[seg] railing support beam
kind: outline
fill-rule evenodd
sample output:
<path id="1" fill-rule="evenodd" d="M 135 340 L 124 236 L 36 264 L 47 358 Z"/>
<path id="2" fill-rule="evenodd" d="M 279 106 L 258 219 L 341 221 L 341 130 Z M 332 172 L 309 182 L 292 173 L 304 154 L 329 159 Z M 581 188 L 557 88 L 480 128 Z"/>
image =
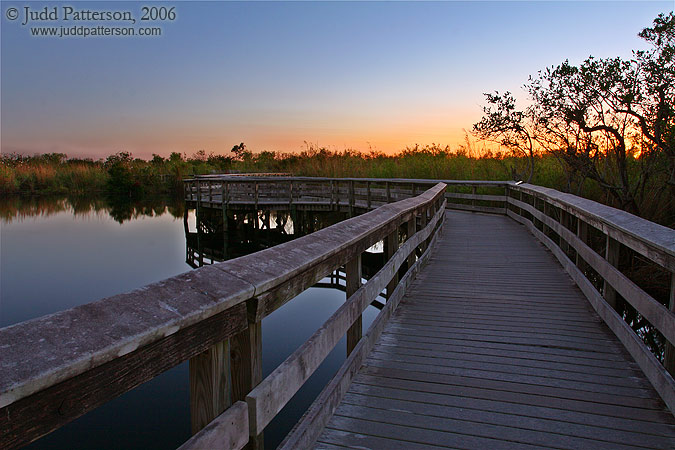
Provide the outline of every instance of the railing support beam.
<path id="1" fill-rule="evenodd" d="M 671 342 L 666 342 L 665 349 L 664 362 L 664 366 L 671 376 L 675 377 L 675 347 Z M 675 312 L 675 272 L 671 272 L 671 280 L 669 300 L 669 309 L 671 312 Z"/>
<path id="2" fill-rule="evenodd" d="M 357 291 L 361 285 L 361 276 L 362 272 L 361 255 L 359 254 L 346 264 L 346 297 L 347 299 Z M 362 336 L 362 315 L 359 315 L 347 332 L 347 356 L 351 353 L 361 338 Z"/>
<path id="3" fill-rule="evenodd" d="M 262 381 L 262 344 L 261 321 L 253 322 L 249 319 L 248 328 L 237 334 L 230 339 L 230 350 L 232 393 L 232 402 L 245 400 L 247 394 Z M 263 449 L 263 437 L 262 433 L 258 435 L 250 437 L 249 442 L 245 448 L 251 450 Z M 249 310 L 256 302 L 249 302 Z M 251 316 L 251 311 L 249 311 L 249 317 Z"/>
<path id="4" fill-rule="evenodd" d="M 231 405 L 230 349 L 229 340 L 225 340 L 214 345 L 207 350 L 191 358 L 189 362 L 190 406 L 192 435 L 194 435 L 207 425 Z"/>
<path id="5" fill-rule="evenodd" d="M 396 252 L 399 246 L 398 237 L 398 227 L 388 235 L 385 239 L 384 245 L 385 255 L 386 261 L 389 261 Z M 390 297 L 396 287 L 398 283 L 398 271 L 396 271 L 387 286 L 387 297 Z"/>
<path id="6" fill-rule="evenodd" d="M 582 218 L 577 218 L 577 237 L 584 243 L 588 243 L 588 224 L 581 219 Z M 576 257 L 576 265 L 582 273 L 584 272 L 583 261 L 578 251 Z"/>
<path id="7" fill-rule="evenodd" d="M 414 214 L 409 221 L 408 219 L 407 226 L 407 236 L 406 240 L 411 239 L 416 232 L 416 218 Z M 408 268 L 412 267 L 415 262 L 416 258 L 415 251 L 413 250 L 408 257 Z"/>
<path id="8" fill-rule="evenodd" d="M 605 259 L 614 267 L 618 268 L 619 262 L 619 255 L 620 243 L 609 236 L 606 236 L 606 240 Z M 605 300 L 616 311 L 616 298 L 617 294 L 616 291 L 607 280 L 604 280 L 603 289 L 603 296 Z"/>

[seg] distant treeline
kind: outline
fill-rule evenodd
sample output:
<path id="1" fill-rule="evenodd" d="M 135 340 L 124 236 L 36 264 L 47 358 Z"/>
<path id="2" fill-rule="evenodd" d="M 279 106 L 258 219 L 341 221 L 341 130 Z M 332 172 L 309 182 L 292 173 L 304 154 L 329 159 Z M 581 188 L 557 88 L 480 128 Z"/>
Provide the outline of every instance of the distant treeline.
<path id="1" fill-rule="evenodd" d="M 511 180 L 518 167 L 528 163 L 526 159 L 486 150 L 478 151 L 468 143 L 455 150 L 437 145 L 415 146 L 392 156 L 377 152 L 363 153 L 349 150 L 337 151 L 311 147 L 297 154 L 265 151 L 253 154 L 243 143 L 234 147 L 230 156 L 210 154 L 200 150 L 191 156 L 173 152 L 167 159 L 156 154 L 149 160 L 134 158 L 130 153 L 120 152 L 97 161 L 88 159 L 68 158 L 65 154 L 53 153 L 31 156 L 5 154 L 0 157 L 0 192 L 4 194 L 59 194 L 80 195 L 105 194 L 118 197 L 135 198 L 160 194 L 180 195 L 182 191 L 182 179 L 197 174 L 224 173 L 260 173 L 281 172 L 299 176 L 447 179 Z M 571 176 L 565 165 L 553 156 L 544 154 L 538 156 L 532 183 L 572 193 L 612 205 L 612 198 L 594 181 Z M 672 199 L 649 198 L 649 204 L 641 205 L 646 217 L 672 226 Z"/>

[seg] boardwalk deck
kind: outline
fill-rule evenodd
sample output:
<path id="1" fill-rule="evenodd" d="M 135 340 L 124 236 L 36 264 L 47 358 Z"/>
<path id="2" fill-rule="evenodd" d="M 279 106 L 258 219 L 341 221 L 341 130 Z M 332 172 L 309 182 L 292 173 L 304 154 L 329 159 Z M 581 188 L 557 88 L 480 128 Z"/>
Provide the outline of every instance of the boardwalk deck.
<path id="1" fill-rule="evenodd" d="M 317 448 L 339 448 L 344 447 L 402 449 L 431 448 L 492 449 L 512 448 L 587 449 L 675 449 L 675 420 L 628 353 L 594 311 L 581 292 L 550 253 L 521 226 L 507 217 L 448 211 L 444 232 L 426 268 L 418 275 L 317 442 Z"/>

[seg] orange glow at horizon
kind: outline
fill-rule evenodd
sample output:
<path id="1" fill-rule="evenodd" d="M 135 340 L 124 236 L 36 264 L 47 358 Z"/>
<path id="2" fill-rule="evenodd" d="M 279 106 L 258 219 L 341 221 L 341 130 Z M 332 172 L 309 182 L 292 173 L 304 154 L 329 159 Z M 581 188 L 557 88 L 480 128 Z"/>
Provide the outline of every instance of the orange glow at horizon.
<path id="1" fill-rule="evenodd" d="M 262 151 L 274 151 L 282 153 L 299 153 L 310 146 L 335 151 L 353 150 L 365 153 L 372 151 L 388 154 L 398 153 L 417 144 L 421 146 L 435 144 L 455 150 L 465 143 L 467 132 L 472 143 L 482 147 L 470 133 L 471 125 L 481 117 L 478 111 L 448 111 L 426 111 L 412 118 L 409 114 L 387 114 L 383 117 L 352 118 L 348 117 L 321 118 L 287 124 L 264 123 L 245 125 L 234 124 L 226 125 L 219 124 L 215 118 L 193 123 L 186 121 L 179 124 L 157 120 L 150 124 L 146 121 L 143 126 L 136 126 L 132 123 L 101 129 L 96 126 L 85 126 L 74 132 L 63 132 L 47 130 L 43 133 L 30 133 L 26 130 L 13 130 L 12 134 L 6 133 L 2 141 L 2 153 L 14 152 L 31 155 L 36 153 L 57 152 L 65 153 L 70 157 L 86 157 L 97 159 L 122 151 L 130 152 L 133 156 L 148 159 L 155 153 L 165 157 L 175 151 L 189 156 L 202 149 L 208 153 L 228 155 L 233 145 L 243 142 L 255 153 Z"/>

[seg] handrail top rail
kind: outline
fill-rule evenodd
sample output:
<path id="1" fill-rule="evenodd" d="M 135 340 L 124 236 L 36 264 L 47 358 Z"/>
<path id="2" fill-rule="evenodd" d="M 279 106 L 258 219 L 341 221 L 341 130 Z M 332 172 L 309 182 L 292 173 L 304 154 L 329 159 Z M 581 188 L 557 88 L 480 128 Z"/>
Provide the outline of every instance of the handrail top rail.
<path id="1" fill-rule="evenodd" d="M 588 222 L 615 238 L 616 232 L 629 236 L 645 245 L 651 250 L 662 254 L 658 262 L 670 270 L 675 270 L 675 230 L 655 223 L 622 210 L 571 194 L 558 191 L 554 189 L 530 184 L 522 184 L 514 187 L 527 193 L 543 196 L 551 200 L 558 206 L 569 211 L 574 211 L 580 215 Z M 649 252 L 652 258 L 658 256 Z"/>
<path id="2" fill-rule="evenodd" d="M 326 177 L 292 176 L 266 176 L 262 174 L 259 176 L 255 175 L 243 176 L 235 174 L 210 174 L 202 176 L 198 176 L 190 178 L 184 178 L 182 182 L 209 181 L 232 181 L 244 183 L 248 182 L 263 181 L 277 182 L 284 181 L 343 181 L 366 182 L 374 182 L 383 183 L 387 182 L 398 183 L 411 183 L 433 185 L 440 183 L 448 185 L 472 185 L 483 186 L 504 187 L 508 185 L 513 185 L 516 183 L 511 181 L 473 180 L 454 180 L 432 179 L 392 178 L 388 178 Z"/>
<path id="3" fill-rule="evenodd" d="M 382 238 L 382 230 L 393 222 L 401 223 L 404 218 L 429 205 L 446 189 L 445 184 L 439 183 L 418 196 L 385 205 L 362 215 L 338 223 L 306 236 L 249 255 L 193 270 L 138 289 L 16 324 L 0 329 L 0 408 L 9 405 L 20 399 L 150 344 L 283 284 L 297 274 L 354 246 L 363 246 L 363 251 Z"/>

